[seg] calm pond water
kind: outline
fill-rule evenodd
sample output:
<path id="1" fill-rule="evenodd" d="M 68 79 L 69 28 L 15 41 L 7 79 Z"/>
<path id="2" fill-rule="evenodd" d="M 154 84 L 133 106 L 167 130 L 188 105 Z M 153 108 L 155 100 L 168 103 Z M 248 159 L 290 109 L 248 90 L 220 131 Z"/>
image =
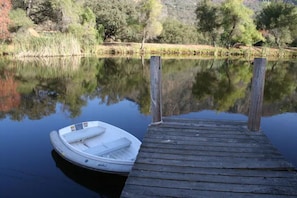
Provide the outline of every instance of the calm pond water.
<path id="1" fill-rule="evenodd" d="M 49 132 L 74 123 L 90 120 L 100 120 L 122 128 L 142 140 L 149 124 L 151 123 L 150 104 L 149 60 L 145 60 L 143 65 L 141 59 L 117 58 L 73 58 L 69 59 L 50 59 L 38 60 L 30 59 L 9 61 L 0 59 L 0 197 L 118 197 L 124 184 L 126 178 L 118 176 L 93 172 L 76 167 L 60 158 L 54 151 L 49 139 Z M 228 60 L 182 60 L 164 59 L 162 63 L 162 91 L 163 115 L 192 118 L 213 119 L 247 120 L 252 72 L 252 65 L 250 61 Z M 297 166 L 297 61 L 269 61 L 267 66 L 265 86 L 265 92 L 261 128 L 271 141 L 288 160 Z"/>

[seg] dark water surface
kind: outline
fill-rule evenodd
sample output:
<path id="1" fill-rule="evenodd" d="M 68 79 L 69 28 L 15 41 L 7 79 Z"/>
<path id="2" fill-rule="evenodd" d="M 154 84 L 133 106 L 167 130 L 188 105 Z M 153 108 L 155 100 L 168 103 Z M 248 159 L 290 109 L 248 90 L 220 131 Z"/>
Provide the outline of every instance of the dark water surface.
<path id="1" fill-rule="evenodd" d="M 107 59 L 97 58 L 79 58 L 77 59 L 61 59 L 53 62 L 49 61 L 24 60 L 20 61 L 0 61 L 0 197 L 118 197 L 125 182 L 125 177 L 89 171 L 75 166 L 60 158 L 54 151 L 49 139 L 49 132 L 74 123 L 91 120 L 100 120 L 124 129 L 142 140 L 151 121 L 150 103 L 149 63 L 147 59 L 143 66 L 140 59 L 111 58 Z M 164 116 L 172 116 L 207 119 L 247 120 L 252 68 L 251 61 L 211 60 L 163 60 L 162 76 L 163 84 L 162 92 Z M 265 88 L 265 92 L 261 128 L 271 141 L 288 160 L 297 167 L 297 63 L 293 61 L 283 61 L 273 62 L 269 61 L 267 66 Z"/>

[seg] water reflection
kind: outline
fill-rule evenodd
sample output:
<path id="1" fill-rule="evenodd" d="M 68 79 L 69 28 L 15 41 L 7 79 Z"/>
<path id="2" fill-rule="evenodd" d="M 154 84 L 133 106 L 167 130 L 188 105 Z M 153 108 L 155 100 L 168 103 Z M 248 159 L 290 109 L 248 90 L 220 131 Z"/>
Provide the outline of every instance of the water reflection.
<path id="1" fill-rule="evenodd" d="M 206 68 L 204 70 L 197 72 L 192 90 L 194 96 L 201 102 L 205 101 L 213 105 L 210 109 L 215 109 L 222 112 L 230 110 L 236 103 L 238 107 L 239 106 L 247 106 L 246 102 L 248 101 L 245 99 L 249 97 L 249 89 L 250 83 L 252 76 L 252 70 L 250 62 L 244 62 L 236 61 L 224 60 L 220 66 L 216 68 L 212 67 Z M 240 112 L 246 114 L 247 109 L 244 109 L 245 112 Z M 240 103 L 239 100 L 244 100 Z"/>
<path id="2" fill-rule="evenodd" d="M 150 103 L 149 60 L 145 60 L 143 65 L 140 59 L 112 58 L 75 58 L 66 59 L 57 59 L 55 63 L 45 60 L 39 63 L 36 59 L 23 61 L 17 60 L 0 60 L 0 153 L 1 157 L 0 174 L 0 184 L 5 187 L 12 183 L 14 187 L 19 186 L 15 180 L 1 173 L 1 168 L 13 166 L 17 169 L 22 168 L 29 169 L 33 172 L 43 172 L 38 174 L 57 174 L 57 180 L 63 181 L 64 177 L 59 176 L 51 164 L 53 160 L 50 154 L 52 147 L 49 142 L 48 132 L 53 129 L 57 129 L 75 122 L 84 121 L 88 119 L 101 119 L 110 123 L 124 126 L 126 130 L 136 134 L 141 139 L 146 130 L 150 113 Z M 227 117 L 232 113 L 236 113 L 231 119 L 244 119 L 248 112 L 252 70 L 252 65 L 250 61 L 238 60 L 171 60 L 162 60 L 162 95 L 163 107 L 162 111 L 164 116 L 179 115 L 188 115 L 203 118 Z M 297 65 L 296 60 L 291 61 L 269 61 L 267 67 L 263 111 L 263 127 L 272 132 L 268 135 L 288 158 L 297 165 L 297 157 L 295 153 L 297 146 L 294 138 L 296 133 L 287 125 L 280 125 L 275 132 L 273 127 L 275 123 L 285 123 L 282 115 L 287 112 L 285 120 L 295 123 L 297 112 Z M 109 193 L 97 186 L 105 176 L 100 175 L 93 178 L 91 183 L 86 184 L 90 179 L 81 177 L 90 173 L 79 174 L 83 172 L 64 163 L 56 162 L 59 169 L 69 178 L 96 193 L 104 195 Z M 113 183 L 115 189 L 121 188 L 122 180 Z M 55 181 L 46 188 L 54 189 Z M 26 195 L 23 190 L 17 196 Z M 8 155 L 3 151 L 11 151 L 12 154 Z M 73 184 L 67 184 L 71 189 Z M 274 115 L 273 120 L 269 117 Z M 11 191 L 3 194 L 8 195 Z"/>
<path id="3" fill-rule="evenodd" d="M 98 193 L 99 197 L 101 197 L 116 198 L 120 196 L 121 192 L 126 180 L 126 177 L 122 176 L 102 173 L 83 168 L 76 166 L 71 163 L 70 163 L 61 157 L 53 150 L 51 154 L 53 158 L 56 163 L 56 166 L 68 177 L 79 184 L 97 193 Z"/>
<path id="4" fill-rule="evenodd" d="M 61 67 L 53 66 L 41 67 L 37 66 L 36 60 L 23 62 L 12 62 L 0 67 L 0 99 L 1 103 L 0 109 L 2 118 L 8 116 L 16 120 L 21 120 L 25 117 L 32 119 L 38 119 L 55 113 L 55 107 L 57 103 L 62 103 L 64 112 L 73 118 L 81 114 L 81 108 L 87 105 L 87 99 L 98 97 L 107 105 L 116 104 L 124 99 L 128 99 L 138 104 L 141 113 L 148 115 L 150 111 L 149 78 L 149 65 L 147 61 L 144 68 L 139 59 L 107 59 L 83 58 L 79 61 L 75 60 L 75 64 L 81 64 L 70 68 L 71 62 L 62 61 L 70 65 Z M 163 112 L 164 116 L 181 114 L 208 109 L 223 112 L 233 112 L 247 115 L 250 90 L 250 84 L 252 73 L 252 66 L 250 61 L 230 60 L 163 60 Z M 296 112 L 297 107 L 296 90 L 297 71 L 295 62 L 286 61 L 278 62 L 268 62 L 265 87 L 263 115 L 272 115 L 284 112 Z"/>

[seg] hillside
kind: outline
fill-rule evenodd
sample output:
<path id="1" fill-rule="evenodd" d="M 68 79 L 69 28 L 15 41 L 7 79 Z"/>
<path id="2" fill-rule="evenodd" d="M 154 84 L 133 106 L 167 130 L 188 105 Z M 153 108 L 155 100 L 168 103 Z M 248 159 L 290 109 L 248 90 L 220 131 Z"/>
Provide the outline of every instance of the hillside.
<path id="1" fill-rule="evenodd" d="M 164 5 L 163 10 L 164 8 L 164 15 L 169 17 L 171 18 L 175 18 L 185 23 L 189 24 L 193 24 L 195 21 L 196 16 L 195 14 L 195 10 L 197 6 L 197 2 L 199 2 L 199 0 L 161 0 L 163 5 Z M 261 3 L 268 0 L 243 0 L 244 4 L 248 7 L 256 12 L 261 8 Z M 221 3 L 225 0 L 213 0 L 213 2 L 217 3 Z M 297 4 L 297 0 L 289 0 L 285 2 L 291 2 Z"/>

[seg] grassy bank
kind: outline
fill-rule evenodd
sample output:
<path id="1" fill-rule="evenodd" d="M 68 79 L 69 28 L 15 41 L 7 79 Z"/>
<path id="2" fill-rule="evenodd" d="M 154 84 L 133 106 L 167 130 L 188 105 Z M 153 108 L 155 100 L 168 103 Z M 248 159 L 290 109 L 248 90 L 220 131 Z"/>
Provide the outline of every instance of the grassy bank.
<path id="1" fill-rule="evenodd" d="M 241 57 L 248 58 L 259 57 L 282 58 L 297 58 L 297 49 L 282 49 L 263 47 L 252 47 L 242 46 L 235 48 L 230 48 L 230 49 L 219 47 L 214 47 L 207 45 L 185 45 L 163 44 L 155 44 L 149 43 L 145 44 L 144 50 L 140 50 L 141 44 L 139 43 L 108 43 L 101 45 L 97 46 L 93 51 L 94 54 L 101 55 L 123 55 L 134 56 L 145 55 L 143 56 L 158 55 L 168 57 Z"/>
<path id="2" fill-rule="evenodd" d="M 240 46 L 236 48 L 230 48 L 230 49 L 219 47 L 214 47 L 207 45 L 184 45 L 164 44 L 146 43 L 143 50 L 141 50 L 141 43 L 105 43 L 101 45 L 98 45 L 92 48 L 88 48 L 88 52 L 84 53 L 79 44 L 78 41 L 70 37 L 62 38 L 57 38 L 52 38 L 48 39 L 40 38 L 16 40 L 13 45 L 3 46 L 0 49 L 2 54 L 23 57 L 44 57 L 61 56 L 86 55 L 86 54 L 98 56 L 130 56 L 139 57 L 141 56 L 148 57 L 152 55 L 157 55 L 169 58 L 189 58 L 212 57 L 230 57 L 251 59 L 255 57 L 267 57 L 271 59 L 286 58 L 297 58 L 297 49 L 280 49 L 264 47 L 254 47 Z"/>

